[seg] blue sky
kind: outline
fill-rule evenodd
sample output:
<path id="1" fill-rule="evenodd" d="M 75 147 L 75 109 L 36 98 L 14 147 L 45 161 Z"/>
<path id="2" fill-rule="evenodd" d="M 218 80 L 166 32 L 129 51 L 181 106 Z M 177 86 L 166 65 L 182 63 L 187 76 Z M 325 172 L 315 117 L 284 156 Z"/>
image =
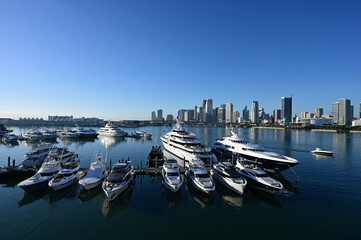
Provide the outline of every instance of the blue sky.
<path id="1" fill-rule="evenodd" d="M 323 107 L 329 114 L 333 102 L 345 97 L 351 99 L 357 115 L 361 98 L 361 1 L 152 1 L 75 1 L 71 0 L 55 1 L 32 1 L 2 0 L 0 4 L 0 77 L 2 92 L 0 96 L 0 117 L 26 117 L 54 115 L 95 116 L 113 120 L 124 119 L 150 119 L 150 111 L 162 108 L 167 113 L 175 114 L 179 108 L 191 108 L 202 103 L 202 98 L 213 98 L 215 106 L 232 101 L 235 110 L 241 110 L 245 104 L 250 108 L 254 99 L 268 112 L 280 107 L 281 97 L 294 94 L 293 111 L 296 115 L 303 111 L 313 111 L 317 107 Z"/>

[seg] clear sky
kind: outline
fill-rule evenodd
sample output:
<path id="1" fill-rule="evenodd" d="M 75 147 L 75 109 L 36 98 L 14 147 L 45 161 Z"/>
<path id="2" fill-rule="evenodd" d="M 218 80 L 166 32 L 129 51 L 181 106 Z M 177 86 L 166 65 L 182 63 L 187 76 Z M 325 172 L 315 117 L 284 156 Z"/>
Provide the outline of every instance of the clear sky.
<path id="1" fill-rule="evenodd" d="M 179 108 L 190 108 L 201 105 L 203 98 L 213 98 L 215 106 L 232 101 L 235 110 L 241 110 L 245 104 L 250 108 L 253 100 L 257 100 L 267 113 L 280 106 L 282 96 L 294 95 L 293 113 L 298 115 L 302 111 L 313 111 L 317 107 L 323 107 L 326 114 L 331 112 L 332 103 L 343 97 L 350 98 L 357 115 L 361 98 L 361 1 L 302 0 L 298 1 L 209 1 L 135 0 L 123 1 L 57 0 L 30 1 L 1 0 L 0 8 L 0 117 L 29 117 L 55 115 L 94 116 L 113 120 L 126 119 L 150 119 L 150 111 L 162 108 L 165 114 L 170 113 L 175 114 Z"/>

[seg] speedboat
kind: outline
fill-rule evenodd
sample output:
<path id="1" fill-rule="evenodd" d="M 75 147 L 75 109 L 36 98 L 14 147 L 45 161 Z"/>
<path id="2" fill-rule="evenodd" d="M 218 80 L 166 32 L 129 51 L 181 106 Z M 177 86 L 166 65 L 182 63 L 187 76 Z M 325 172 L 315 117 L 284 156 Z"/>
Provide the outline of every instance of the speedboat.
<path id="1" fill-rule="evenodd" d="M 259 145 L 249 143 L 246 139 L 238 137 L 232 130 L 230 137 L 225 137 L 222 139 L 217 139 L 212 147 L 212 149 L 216 154 L 225 155 L 229 157 L 234 156 L 252 161 L 257 161 L 259 167 L 267 171 L 282 171 L 299 164 L 299 161 L 290 157 L 282 155 L 277 153 L 271 152 L 265 152 L 263 147 Z"/>
<path id="2" fill-rule="evenodd" d="M 206 148 L 194 134 L 186 131 L 178 121 L 176 125 L 171 132 L 165 134 L 160 137 L 165 149 L 171 153 L 179 158 L 183 159 L 187 162 L 196 156 L 204 162 L 208 166 L 218 162 L 216 156 L 211 152 L 211 148 Z"/>
<path id="3" fill-rule="evenodd" d="M 161 151 L 161 146 L 152 146 L 152 148 L 149 154 L 148 155 L 148 159 L 147 166 L 150 167 L 158 167 L 163 165 L 164 161 L 164 155 L 162 149 Z"/>
<path id="4" fill-rule="evenodd" d="M 72 129 L 73 132 L 79 133 L 79 137 L 82 138 L 93 138 L 97 137 L 98 133 L 93 129 L 89 129 L 80 127 L 76 126 L 78 127 Z"/>
<path id="5" fill-rule="evenodd" d="M 10 143 L 17 142 L 18 138 L 15 134 L 9 133 L 5 133 L 7 134 L 3 135 L 2 139 L 1 139 L 3 143 Z"/>
<path id="6" fill-rule="evenodd" d="M 215 185 L 212 179 L 208 173 L 204 165 L 192 164 L 193 165 L 189 165 L 189 167 L 186 172 L 186 175 L 191 182 L 194 187 L 200 191 L 207 194 L 211 194 L 215 189 Z"/>
<path id="7" fill-rule="evenodd" d="M 162 172 L 162 173 L 164 184 L 166 188 L 173 192 L 177 192 L 181 187 L 183 183 L 183 179 L 182 179 L 178 165 L 176 160 L 172 159 L 167 159 L 163 165 Z"/>
<path id="8" fill-rule="evenodd" d="M 322 155 L 333 156 L 334 152 L 332 151 L 328 151 L 317 147 L 315 150 L 311 151 L 311 153 L 319 155 Z"/>
<path id="9" fill-rule="evenodd" d="M 52 148 L 51 144 L 49 143 L 41 143 L 37 148 L 35 151 L 28 153 L 25 155 L 25 159 L 22 163 L 22 166 L 25 167 L 32 167 L 37 168 L 35 167 L 41 166 L 44 160 L 45 159 Z"/>
<path id="10" fill-rule="evenodd" d="M 80 166 L 79 161 L 71 161 L 63 165 L 63 167 L 57 174 L 49 183 L 48 185 L 55 190 L 60 190 L 70 186 L 75 183 L 78 182 L 79 179 L 84 176 L 83 172 L 79 171 Z"/>
<path id="11" fill-rule="evenodd" d="M 44 139 L 47 140 L 54 140 L 58 137 L 56 132 L 55 131 L 51 131 L 46 129 L 41 129 L 41 133 L 42 133 Z"/>
<path id="12" fill-rule="evenodd" d="M 118 137 L 124 137 L 128 134 L 122 130 L 122 129 L 117 126 L 113 125 L 110 121 L 105 125 L 105 127 L 100 128 L 98 132 L 96 132 L 100 135 L 98 136 Z"/>
<path id="13" fill-rule="evenodd" d="M 136 134 L 140 136 L 141 138 L 150 139 L 152 138 L 152 135 L 143 131 L 136 131 Z"/>
<path id="14" fill-rule="evenodd" d="M 50 180 L 54 178 L 56 175 L 61 169 L 61 165 L 60 161 L 57 160 L 49 156 L 49 157 L 46 158 L 41 167 L 36 174 L 29 178 L 19 183 L 18 186 L 22 188 L 23 190 L 28 192 L 36 190 L 47 187 Z"/>
<path id="15" fill-rule="evenodd" d="M 276 192 L 280 191 L 283 189 L 283 185 L 278 181 L 272 178 L 265 172 L 261 169 L 256 166 L 258 165 L 250 161 L 239 159 L 236 162 L 236 166 L 235 166 L 238 171 L 247 181 L 248 185 L 249 185 L 260 190 L 273 193 Z"/>
<path id="16" fill-rule="evenodd" d="M 133 179 L 134 175 L 134 169 L 132 165 L 130 165 L 130 162 L 126 161 L 118 161 L 113 167 L 110 173 L 106 179 L 104 181 L 102 185 L 103 190 L 110 201 L 114 200 L 114 199 L 127 189 L 130 185 Z"/>
<path id="17" fill-rule="evenodd" d="M 68 129 L 64 129 L 63 131 L 58 133 L 59 137 L 64 138 L 79 138 L 80 134 L 80 133 L 72 131 L 73 130 Z"/>
<path id="18" fill-rule="evenodd" d="M 24 139 L 31 141 L 39 141 L 43 139 L 44 137 L 42 133 L 38 131 L 34 130 L 31 130 L 23 135 Z"/>
<path id="19" fill-rule="evenodd" d="M 103 181 L 107 174 L 105 163 L 101 153 L 99 151 L 94 157 L 92 161 L 89 169 L 85 177 L 79 180 L 79 184 L 86 190 L 88 190 L 96 187 L 100 185 Z"/>
<path id="20" fill-rule="evenodd" d="M 220 162 L 220 163 L 213 165 L 213 167 L 210 172 L 211 172 L 211 176 L 220 183 L 226 187 L 242 195 L 246 186 L 247 182 L 235 168 L 230 162 Z"/>

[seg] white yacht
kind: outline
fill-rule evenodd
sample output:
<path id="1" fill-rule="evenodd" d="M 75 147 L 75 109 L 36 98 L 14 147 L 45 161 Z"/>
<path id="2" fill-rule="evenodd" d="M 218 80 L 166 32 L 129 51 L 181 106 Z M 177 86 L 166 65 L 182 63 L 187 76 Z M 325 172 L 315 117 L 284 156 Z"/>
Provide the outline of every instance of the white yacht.
<path id="1" fill-rule="evenodd" d="M 83 172 L 79 171 L 80 166 L 79 161 L 73 161 L 65 164 L 63 167 L 51 181 L 50 181 L 48 185 L 55 190 L 60 190 L 70 186 L 75 183 L 82 177 L 85 176 Z"/>
<path id="2" fill-rule="evenodd" d="M 212 169 L 211 170 L 211 174 L 213 178 L 226 187 L 242 195 L 244 192 L 247 182 L 235 168 L 230 162 L 221 162 L 219 163 L 214 165 Z"/>
<path id="3" fill-rule="evenodd" d="M 80 133 L 72 131 L 73 130 L 67 129 L 62 130 L 64 131 L 58 132 L 59 137 L 62 138 L 78 138 L 80 137 Z"/>
<path id="4" fill-rule="evenodd" d="M 61 164 L 64 164 L 70 161 L 77 161 L 78 155 L 76 152 L 69 151 L 66 147 L 53 147 L 48 154 L 48 156 L 49 156 L 59 161 L 60 161 Z"/>
<path id="5" fill-rule="evenodd" d="M 136 134 L 142 138 L 147 139 L 151 139 L 152 137 L 152 135 L 146 132 L 142 131 L 136 131 Z"/>
<path id="6" fill-rule="evenodd" d="M 265 170 L 272 171 L 282 171 L 298 164 L 299 161 L 290 157 L 282 155 L 277 153 L 271 152 L 265 152 L 263 147 L 259 145 L 249 143 L 246 139 L 238 137 L 232 130 L 230 137 L 225 137 L 222 139 L 217 139 L 212 148 L 213 151 L 218 154 L 223 154 L 227 156 L 234 156 L 244 158 L 253 161 L 257 161 L 259 167 Z"/>
<path id="7" fill-rule="evenodd" d="M 48 154 L 52 148 L 51 144 L 47 143 L 41 143 L 36 149 L 35 151 L 28 153 L 25 155 L 25 159 L 22 163 L 22 166 L 25 167 L 33 167 L 35 168 L 41 166 L 41 165 Z"/>
<path id="8" fill-rule="evenodd" d="M 79 180 L 79 184 L 86 190 L 89 190 L 98 186 L 101 184 L 107 175 L 107 171 L 106 169 L 105 162 L 100 152 L 98 152 L 94 157 L 92 161 L 89 169 L 85 177 Z"/>
<path id="9" fill-rule="evenodd" d="M 39 131 L 42 133 L 43 137 L 43 139 L 48 140 L 54 140 L 58 137 L 56 132 L 55 131 L 51 131 L 44 128 Z"/>
<path id="10" fill-rule="evenodd" d="M 82 138 L 93 138 L 97 137 L 98 133 L 93 129 L 89 129 L 80 127 L 76 126 L 78 127 L 72 129 L 73 132 L 79 133 L 79 137 Z"/>
<path id="11" fill-rule="evenodd" d="M 205 165 L 191 164 L 187 170 L 186 175 L 191 182 L 192 185 L 197 189 L 202 192 L 207 194 L 211 194 L 215 189 L 215 185 L 212 179 L 204 166 Z"/>
<path id="12" fill-rule="evenodd" d="M 334 152 L 332 151 L 325 150 L 321 148 L 318 148 L 318 146 L 315 150 L 311 151 L 311 153 L 319 155 L 333 156 Z"/>
<path id="13" fill-rule="evenodd" d="M 60 161 L 57 160 L 49 156 L 48 156 L 43 163 L 41 167 L 35 175 L 19 183 L 18 186 L 22 188 L 23 190 L 28 192 L 36 190 L 47 187 L 50 180 L 54 178 L 56 175 L 61 169 L 61 165 Z"/>
<path id="14" fill-rule="evenodd" d="M 39 141 L 43 139 L 44 137 L 42 133 L 38 131 L 34 130 L 31 130 L 23 135 L 24 139 L 31 141 Z"/>
<path id="15" fill-rule="evenodd" d="M 274 193 L 283 189 L 283 185 L 279 182 L 276 180 L 272 178 L 265 172 L 256 166 L 258 165 L 254 163 L 246 160 L 240 159 L 238 159 L 235 166 L 238 171 L 243 177 L 247 179 L 248 185 L 249 185 L 263 191 Z"/>
<path id="16" fill-rule="evenodd" d="M 162 169 L 162 173 L 164 184 L 166 188 L 173 192 L 177 192 L 181 187 L 183 183 L 183 180 L 176 160 L 172 159 L 169 159 L 164 162 Z"/>
<path id="17" fill-rule="evenodd" d="M 112 201 L 113 200 L 128 188 L 133 180 L 134 176 L 134 169 L 132 165 L 127 161 L 118 161 L 113 167 L 110 173 L 106 179 L 104 181 L 102 185 L 103 190 L 110 201 Z"/>
<path id="18" fill-rule="evenodd" d="M 192 159 L 196 156 L 200 159 L 208 166 L 218 162 L 216 156 L 211 152 L 211 148 L 207 148 L 201 144 L 200 140 L 193 133 L 187 132 L 178 121 L 176 125 L 171 132 L 165 134 L 160 137 L 165 149 L 174 155 L 180 158 L 185 160 L 186 162 Z"/>
<path id="19" fill-rule="evenodd" d="M 7 133 L 3 135 L 2 139 L 1 139 L 3 143 L 6 143 L 17 142 L 18 138 L 15 134 L 9 133 Z"/>
<path id="20" fill-rule="evenodd" d="M 100 136 L 117 137 L 124 137 L 128 134 L 122 130 L 122 129 L 117 126 L 113 125 L 110 121 L 105 125 L 106 126 L 99 129 L 98 134 Z"/>

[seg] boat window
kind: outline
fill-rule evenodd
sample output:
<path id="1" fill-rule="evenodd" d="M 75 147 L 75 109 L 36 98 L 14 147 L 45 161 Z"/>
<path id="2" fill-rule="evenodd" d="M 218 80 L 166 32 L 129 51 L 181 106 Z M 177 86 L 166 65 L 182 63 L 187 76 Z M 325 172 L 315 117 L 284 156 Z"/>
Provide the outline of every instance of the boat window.
<path id="1" fill-rule="evenodd" d="M 256 174 L 257 177 L 267 177 L 269 176 L 265 173 L 259 173 L 261 174 Z"/>
<path id="2" fill-rule="evenodd" d="M 225 172 L 230 176 L 228 177 L 235 178 L 239 178 L 240 176 L 240 174 L 234 169 L 226 169 Z"/>
<path id="3" fill-rule="evenodd" d="M 179 173 L 177 172 L 169 172 L 168 171 L 167 176 L 179 176 Z"/>
<path id="4" fill-rule="evenodd" d="M 196 177 L 201 178 L 209 178 L 209 175 L 207 174 L 196 174 Z"/>
<path id="5" fill-rule="evenodd" d="M 51 176 L 55 174 L 57 172 L 51 172 L 47 173 L 40 173 L 41 176 Z"/>

